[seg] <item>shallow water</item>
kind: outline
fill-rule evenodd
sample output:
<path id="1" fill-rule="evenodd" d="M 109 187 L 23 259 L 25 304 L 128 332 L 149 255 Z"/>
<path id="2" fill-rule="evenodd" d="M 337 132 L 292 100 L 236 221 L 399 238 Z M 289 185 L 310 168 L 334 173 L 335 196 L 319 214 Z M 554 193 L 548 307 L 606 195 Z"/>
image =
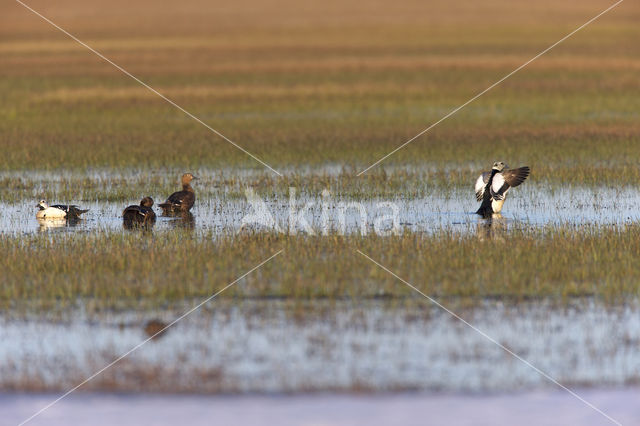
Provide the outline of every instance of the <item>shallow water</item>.
<path id="1" fill-rule="evenodd" d="M 90 382 L 85 389 L 105 390 L 216 393 L 335 391 L 380 391 L 499 392 L 557 388 L 553 383 L 475 331 L 427 301 L 408 300 L 403 302 L 365 301 L 359 303 L 342 301 L 289 302 L 273 300 L 230 301 L 215 300 L 167 330 L 166 335 L 148 342 L 121 362 Z M 474 309 L 452 309 L 479 329 L 565 385 L 585 387 L 626 386 L 640 383 L 640 309 L 636 306 L 608 308 L 582 300 L 574 306 L 560 308 L 541 303 L 522 303 L 511 306 L 496 302 L 487 302 Z M 145 339 L 145 323 L 154 317 L 169 323 L 179 312 L 150 312 L 106 313 L 89 317 L 77 310 L 58 317 L 12 320 L 5 314 L 0 328 L 0 388 L 34 390 L 70 388 Z"/>
<path id="2" fill-rule="evenodd" d="M 459 426 L 518 425 L 571 425 L 596 426 L 614 424 L 603 416 L 562 390 L 513 394 L 483 395 L 436 395 L 424 394 L 356 395 L 249 396 L 235 397 L 98 394 L 72 394 L 31 421 L 30 425 L 66 426 L 70 424 L 115 425 L 125 426 L 146 424 L 159 426 L 182 424 L 193 426 L 217 424 L 225 425 L 336 426 L 366 425 L 370 426 L 443 424 Z M 640 424 L 640 391 L 633 389 L 621 390 L 577 389 L 579 395 L 622 424 L 629 425 Z M 0 395 L 0 409 L 7 424 L 18 424 L 55 399 L 58 395 Z"/>
<path id="3" fill-rule="evenodd" d="M 313 195 L 308 194 L 298 195 L 294 203 L 294 212 L 299 213 L 309 202 L 311 205 L 304 216 L 314 233 L 321 234 L 325 229 L 331 232 L 358 233 L 389 232 L 392 228 L 392 219 L 381 219 L 392 214 L 392 208 L 382 203 L 391 203 L 398 208 L 397 220 L 400 231 L 433 232 L 445 229 L 463 233 L 477 232 L 478 226 L 486 223 L 473 213 L 478 206 L 471 191 L 454 190 L 448 193 L 413 199 L 396 198 L 388 199 L 347 199 L 335 197 L 323 198 L 321 194 Z M 502 224 L 516 223 L 533 226 L 556 225 L 623 224 L 640 220 L 640 190 L 633 188 L 568 188 L 560 190 L 538 185 L 524 185 L 513 190 L 504 206 Z M 154 228 L 160 231 L 179 227 L 217 234 L 235 233 L 241 229 L 277 229 L 272 226 L 265 226 L 265 212 L 272 216 L 279 230 L 286 232 L 290 229 L 291 219 L 290 198 L 283 196 L 264 199 L 265 211 L 257 211 L 255 205 L 244 199 L 216 197 L 199 197 L 192 211 L 193 220 L 160 217 Z M 83 232 L 123 230 L 121 214 L 126 204 L 106 202 L 77 203 L 90 210 L 75 227 L 60 221 L 39 222 L 35 218 L 36 209 L 34 200 L 26 200 L 20 203 L 0 203 L 0 233 L 16 235 L 40 232 Z M 254 215 L 262 218 L 243 225 L 243 218 Z M 295 232 L 302 232 L 303 227 L 298 221 Z M 323 218 L 323 202 L 327 208 Z M 358 203 L 363 210 L 359 210 L 353 203 Z M 374 226 L 379 219 L 380 227 Z"/>

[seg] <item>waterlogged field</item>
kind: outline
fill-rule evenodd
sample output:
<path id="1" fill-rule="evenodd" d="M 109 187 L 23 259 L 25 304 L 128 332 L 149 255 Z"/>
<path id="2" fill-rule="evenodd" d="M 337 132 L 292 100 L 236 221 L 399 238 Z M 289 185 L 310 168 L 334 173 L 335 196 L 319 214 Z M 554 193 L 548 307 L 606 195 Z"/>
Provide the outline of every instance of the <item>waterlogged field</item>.
<path id="1" fill-rule="evenodd" d="M 416 299 L 390 300 L 274 300 L 267 303 L 257 299 L 231 300 L 225 299 L 205 307 L 196 315 L 187 318 L 109 371 L 87 384 L 87 390 L 133 392 L 161 392 L 235 394 L 241 393 L 360 392 L 436 391 L 451 393 L 511 392 L 550 387 L 545 378 L 439 308 Z M 635 306 L 605 308 L 590 301 L 558 306 L 536 302 L 523 303 L 516 307 L 497 301 L 488 301 L 472 308 L 456 306 L 459 314 L 566 385 L 582 387 L 637 385 L 640 380 L 638 345 L 640 341 L 640 320 Z M 98 321 L 82 308 L 62 315 L 46 315 L 38 321 L 7 321 L 2 324 L 0 338 L 6 342 L 0 351 L 0 384 L 3 388 L 42 392 L 70 388 L 147 337 L 145 326 L 151 320 L 170 321 L 182 312 L 169 309 L 103 313 Z M 33 335 L 46 336 L 45 341 L 33 341 Z M 54 359 L 59 368 L 50 368 Z"/>
<path id="2" fill-rule="evenodd" d="M 57 392 L 69 389 L 218 291 L 223 292 L 77 391 L 230 394 L 227 414 L 247 403 L 234 395 L 249 393 L 386 393 L 374 405 L 394 412 L 398 400 L 426 397 L 406 408 L 412 414 L 441 397 L 457 408 L 429 413 L 449 423 L 472 419 L 482 410 L 469 393 L 492 399 L 486 403 L 507 416 L 484 412 L 495 423 L 520 423 L 529 418 L 538 391 L 557 403 L 556 385 L 506 351 L 513 351 L 565 385 L 589 392 L 620 421 L 638 422 L 640 414 L 619 401 L 637 400 L 640 284 L 640 106 L 639 4 L 625 2 L 366 173 L 365 168 L 610 5 L 600 0 L 558 2 L 374 2 L 338 1 L 303 3 L 286 0 L 219 2 L 192 0 L 175 3 L 64 0 L 55 4 L 34 0 L 27 3 L 282 173 L 274 173 L 72 40 L 17 3 L 0 6 L 0 254 L 0 391 Z M 195 173 L 196 204 L 189 216 L 159 219 L 152 229 L 126 231 L 120 218 L 123 208 L 149 195 L 159 204 L 176 189 L 183 172 Z M 510 193 L 501 218 L 478 219 L 472 183 L 497 160 L 533 169 L 528 180 Z M 79 223 L 36 221 L 36 206 L 40 199 L 90 208 Z M 0 395 L 0 409 L 19 423 L 47 403 L 42 396 Z M 564 422 L 609 420 L 576 399 Z M 73 398 L 43 421 L 81 422 Z M 345 398 L 344 412 L 362 420 L 363 407 Z M 492 342 L 460 321 L 464 319 L 496 340 Z M 154 406 L 143 398 L 133 408 Z M 505 402 L 502 392 L 518 393 Z"/>
<path id="3" fill-rule="evenodd" d="M 275 168 L 334 163 L 361 170 L 508 73 L 610 5 L 602 0 L 555 2 L 547 0 L 533 4 L 496 1 L 489 4 L 407 1 L 390 4 L 383 2 L 334 1 L 301 5 L 290 0 L 240 1 L 232 5 L 196 0 L 158 6 L 152 2 L 68 1 L 53 6 L 41 0 L 34 0 L 32 6 Z M 639 183 L 637 134 L 639 106 L 637 71 L 640 64 L 637 21 L 640 9 L 635 2 L 627 2 L 539 59 L 390 159 L 384 164 L 452 167 L 469 164 L 484 168 L 499 156 L 513 165 L 527 163 L 535 167 L 537 178 L 574 183 Z M 0 90 L 4 99 L 0 108 L 0 143 L 4 148 L 0 168 L 13 170 L 101 167 L 253 167 L 262 170 L 261 165 L 15 3 L 4 6 L 0 22 L 1 39 Z"/>

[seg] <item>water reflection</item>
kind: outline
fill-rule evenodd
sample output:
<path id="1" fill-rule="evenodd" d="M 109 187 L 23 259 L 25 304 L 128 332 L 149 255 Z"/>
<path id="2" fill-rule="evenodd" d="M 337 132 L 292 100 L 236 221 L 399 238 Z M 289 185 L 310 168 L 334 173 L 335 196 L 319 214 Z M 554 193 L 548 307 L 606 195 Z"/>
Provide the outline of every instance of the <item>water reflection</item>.
<path id="1" fill-rule="evenodd" d="M 487 218 L 478 220 L 476 235 L 480 241 L 491 240 L 495 240 L 499 241 L 504 239 L 505 234 L 508 228 L 508 222 L 510 221 L 499 213 L 494 213 L 492 216 Z"/>
<path id="2" fill-rule="evenodd" d="M 55 218 L 51 219 L 41 218 L 37 218 L 36 220 L 39 226 L 38 231 L 41 232 L 48 232 L 55 229 L 62 230 L 61 228 L 66 229 L 75 227 L 82 222 L 81 220 L 76 218 L 64 219 L 66 218 Z"/>
<path id="3" fill-rule="evenodd" d="M 143 223 L 133 221 L 125 219 L 123 219 L 122 225 L 125 230 L 130 231 L 136 231 L 138 230 L 144 232 L 152 232 L 155 222 L 151 222 Z"/>
<path id="4" fill-rule="evenodd" d="M 172 228 L 177 229 L 194 230 L 196 224 L 194 215 L 190 212 L 183 212 L 176 215 L 171 215 L 172 219 L 168 222 Z"/>

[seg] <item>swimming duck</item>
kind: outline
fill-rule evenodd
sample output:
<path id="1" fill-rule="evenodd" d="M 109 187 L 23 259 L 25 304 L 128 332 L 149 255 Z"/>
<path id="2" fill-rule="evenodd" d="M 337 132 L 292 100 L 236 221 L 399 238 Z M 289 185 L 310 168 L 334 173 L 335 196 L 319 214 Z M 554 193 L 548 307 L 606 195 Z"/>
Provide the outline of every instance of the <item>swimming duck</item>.
<path id="1" fill-rule="evenodd" d="M 480 207 L 476 213 L 486 218 L 490 217 L 494 214 L 501 212 L 507 193 L 511 187 L 519 186 L 529 175 L 531 169 L 527 166 L 513 169 L 509 169 L 504 162 L 495 162 L 490 172 L 484 172 L 478 178 L 475 185 L 475 189 L 477 201 L 482 203 Z"/>
<path id="2" fill-rule="evenodd" d="M 164 203 L 158 205 L 162 209 L 164 215 L 171 215 L 176 213 L 187 212 L 191 209 L 195 201 L 195 193 L 190 184 L 191 180 L 198 179 L 190 173 L 186 173 L 182 175 L 181 181 L 183 189 L 170 195 Z"/>
<path id="3" fill-rule="evenodd" d="M 39 210 L 36 215 L 36 218 L 41 219 L 66 219 L 75 220 L 79 219 L 81 214 L 86 213 L 89 209 L 83 210 L 79 209 L 77 205 L 55 205 L 49 206 L 45 200 L 40 200 L 37 206 Z"/>
<path id="4" fill-rule="evenodd" d="M 132 205 L 125 208 L 122 215 L 124 222 L 131 225 L 135 224 L 144 225 L 155 223 L 156 216 L 152 208 L 154 202 L 151 197 L 144 197 L 141 201 L 139 205 Z"/>

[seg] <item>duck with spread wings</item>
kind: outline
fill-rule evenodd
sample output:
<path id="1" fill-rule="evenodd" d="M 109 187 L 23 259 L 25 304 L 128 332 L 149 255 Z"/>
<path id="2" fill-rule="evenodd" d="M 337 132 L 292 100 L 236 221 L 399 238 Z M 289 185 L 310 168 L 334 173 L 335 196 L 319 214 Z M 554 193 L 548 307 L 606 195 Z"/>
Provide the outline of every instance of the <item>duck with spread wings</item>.
<path id="1" fill-rule="evenodd" d="M 475 190 L 477 201 L 482 203 L 480 207 L 476 213 L 485 218 L 489 218 L 494 214 L 498 214 L 501 212 L 507 193 L 511 187 L 516 187 L 526 180 L 530 173 L 530 168 L 526 166 L 518 168 L 510 169 L 506 166 L 504 162 L 495 162 L 490 172 L 484 172 L 478 178 L 475 185 Z"/>

